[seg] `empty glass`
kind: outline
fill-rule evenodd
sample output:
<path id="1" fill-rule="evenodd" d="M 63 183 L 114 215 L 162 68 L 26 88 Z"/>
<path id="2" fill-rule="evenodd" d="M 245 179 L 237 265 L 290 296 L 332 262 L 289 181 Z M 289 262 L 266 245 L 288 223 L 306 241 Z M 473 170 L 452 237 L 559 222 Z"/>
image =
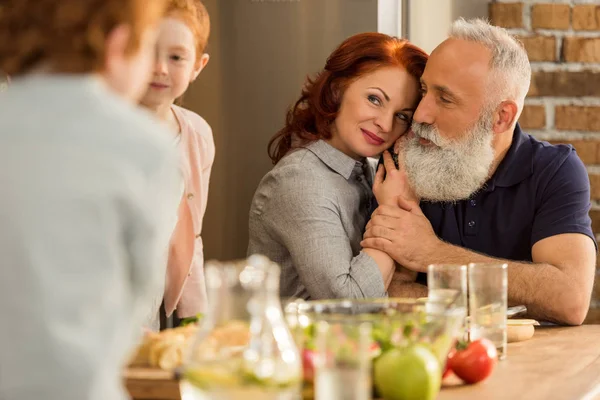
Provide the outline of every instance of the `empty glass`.
<path id="1" fill-rule="evenodd" d="M 449 300 L 454 302 L 453 304 L 455 307 L 463 309 L 466 317 L 468 310 L 468 302 L 467 269 L 467 265 L 453 264 L 432 264 L 428 266 L 427 280 L 428 292 L 428 298 L 434 302 L 444 302 Z M 464 338 L 467 338 L 467 332 L 466 323 L 463 322 Z"/>
<path id="2" fill-rule="evenodd" d="M 470 322 L 469 331 L 471 340 L 486 338 L 490 340 L 497 346 L 499 360 L 506 358 L 507 340 L 507 264 L 498 263 L 478 264 L 471 263 L 468 268 L 469 286 L 469 318 Z"/>
<path id="3" fill-rule="evenodd" d="M 330 324 L 321 320 L 316 326 L 315 380 L 314 385 L 316 400 L 371 400 L 372 388 L 371 370 L 372 358 L 370 352 L 373 342 L 371 331 L 371 324 L 367 323 L 356 324 Z"/>

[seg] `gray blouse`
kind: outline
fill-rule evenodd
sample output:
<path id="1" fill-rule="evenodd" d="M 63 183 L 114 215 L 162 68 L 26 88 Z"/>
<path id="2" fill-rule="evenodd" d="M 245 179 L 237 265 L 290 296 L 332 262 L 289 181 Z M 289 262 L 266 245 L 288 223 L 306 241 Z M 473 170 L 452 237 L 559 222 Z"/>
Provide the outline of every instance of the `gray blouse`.
<path id="1" fill-rule="evenodd" d="M 288 154 L 262 179 L 252 201 L 249 218 L 249 241 L 248 254 L 262 254 L 281 265 L 281 296 L 302 298 L 308 300 L 336 298 L 371 298 L 384 297 L 386 293 L 382 276 L 374 259 L 361 250 L 360 242 L 374 202 L 371 186 L 375 167 L 370 161 L 358 162 L 323 141 L 317 141 Z"/>

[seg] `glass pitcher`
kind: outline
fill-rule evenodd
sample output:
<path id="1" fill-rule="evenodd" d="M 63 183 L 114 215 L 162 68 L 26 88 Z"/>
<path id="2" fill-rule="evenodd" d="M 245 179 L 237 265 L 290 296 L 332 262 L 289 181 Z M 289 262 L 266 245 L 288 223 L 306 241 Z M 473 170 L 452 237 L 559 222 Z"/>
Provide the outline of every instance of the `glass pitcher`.
<path id="1" fill-rule="evenodd" d="M 280 267 L 264 256 L 254 255 L 243 261 L 222 263 L 214 262 L 207 263 L 205 270 L 209 304 L 209 310 L 202 321 L 197 335 L 182 370 L 181 390 L 182 400 L 250 399 L 281 400 L 295 400 L 301 397 L 302 366 L 298 348 L 284 318 L 279 297 L 279 285 Z"/>

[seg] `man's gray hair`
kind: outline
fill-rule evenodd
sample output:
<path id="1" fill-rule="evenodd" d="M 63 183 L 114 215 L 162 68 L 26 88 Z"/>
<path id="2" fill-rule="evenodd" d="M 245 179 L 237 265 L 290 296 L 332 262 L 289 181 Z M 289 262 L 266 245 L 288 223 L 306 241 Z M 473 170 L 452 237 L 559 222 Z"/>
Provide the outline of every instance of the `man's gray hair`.
<path id="1" fill-rule="evenodd" d="M 460 18 L 453 23 L 450 30 L 449 37 L 478 43 L 488 48 L 491 52 L 490 68 L 492 72 L 488 85 L 488 89 L 494 92 L 489 93 L 490 101 L 502 100 L 498 97 L 515 101 L 519 108 L 519 114 L 522 109 L 525 97 L 529 88 L 531 77 L 531 68 L 527 54 L 522 44 L 504 29 L 491 25 L 484 19 L 473 19 L 467 20 Z"/>

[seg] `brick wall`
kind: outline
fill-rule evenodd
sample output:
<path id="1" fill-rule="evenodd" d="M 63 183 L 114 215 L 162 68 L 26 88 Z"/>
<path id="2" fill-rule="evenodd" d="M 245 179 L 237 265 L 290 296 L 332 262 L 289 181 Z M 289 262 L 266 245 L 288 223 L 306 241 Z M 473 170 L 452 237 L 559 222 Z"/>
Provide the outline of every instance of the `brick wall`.
<path id="1" fill-rule="evenodd" d="M 532 67 L 532 80 L 525 107 L 519 122 L 526 131 L 541 139 L 556 143 L 571 143 L 587 166 L 590 174 L 593 230 L 600 238 L 600 0 L 523 0 L 519 2 L 512 0 L 496 0 L 489 3 L 490 20 L 493 24 L 507 28 L 522 41 L 529 55 Z M 600 323 L 600 261 L 597 266 L 596 281 L 592 302 L 586 323 Z"/>

